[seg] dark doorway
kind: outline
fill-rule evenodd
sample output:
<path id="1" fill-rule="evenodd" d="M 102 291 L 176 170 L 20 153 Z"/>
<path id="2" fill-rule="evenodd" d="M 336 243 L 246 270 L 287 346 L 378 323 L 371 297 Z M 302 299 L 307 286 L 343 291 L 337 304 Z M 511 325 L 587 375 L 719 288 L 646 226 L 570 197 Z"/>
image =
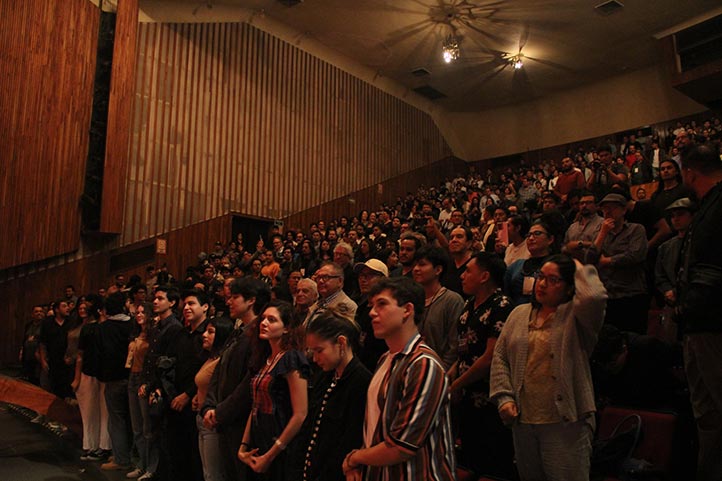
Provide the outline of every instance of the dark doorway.
<path id="1" fill-rule="evenodd" d="M 275 222 L 271 219 L 238 215 L 234 214 L 232 222 L 232 239 L 236 239 L 240 232 L 243 236 L 243 246 L 245 250 L 254 253 L 256 250 L 256 245 L 259 239 L 262 239 L 268 248 L 269 243 L 268 237 Z"/>

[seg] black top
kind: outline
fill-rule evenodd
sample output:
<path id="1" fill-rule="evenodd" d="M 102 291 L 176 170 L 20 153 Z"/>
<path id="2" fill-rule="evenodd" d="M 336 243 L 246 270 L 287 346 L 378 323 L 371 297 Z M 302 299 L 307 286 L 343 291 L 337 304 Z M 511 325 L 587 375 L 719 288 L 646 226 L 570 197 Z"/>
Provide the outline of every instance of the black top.
<path id="1" fill-rule="evenodd" d="M 216 409 L 216 419 L 219 424 L 219 431 L 223 431 L 225 427 L 232 425 L 245 425 L 252 406 L 250 384 L 249 363 L 254 332 L 253 323 L 251 325 L 243 326 L 233 331 L 226 344 L 211 378 L 205 402 L 201 409 L 201 414 L 204 415 L 210 409 Z"/>
<path id="2" fill-rule="evenodd" d="M 183 327 L 173 313 L 166 318 L 149 327 L 148 334 L 148 339 L 149 347 L 144 359 L 142 379 L 148 386 L 148 391 L 152 391 L 163 386 L 163 370 L 159 368 L 158 362 L 161 357 L 164 357 L 175 360 L 177 358 L 178 340 L 180 334 L 182 333 Z M 174 393 L 166 392 L 165 394 L 170 397 L 174 397 Z"/>
<path id="3" fill-rule="evenodd" d="M 176 348 L 177 356 L 175 372 L 175 386 L 178 394 L 184 392 L 191 398 L 196 394 L 197 388 L 195 381 L 195 376 L 207 358 L 207 355 L 202 346 L 202 337 L 208 323 L 205 319 L 192 333 L 189 327 L 182 329 L 177 337 L 177 346 Z"/>
<path id="4" fill-rule="evenodd" d="M 360 328 L 359 344 L 360 344 L 358 355 L 360 361 L 371 373 L 375 370 L 377 363 L 382 354 L 389 350 L 385 340 L 376 338 L 373 332 L 373 328 L 370 316 L 370 307 L 368 303 L 368 299 L 364 298 L 359 304 L 356 313 L 355 319 Z"/>
<path id="5" fill-rule="evenodd" d="M 703 198 L 685 239 L 680 257 L 682 268 L 678 276 L 678 303 L 681 317 L 687 333 L 722 332 L 722 302 L 719 295 L 719 288 L 722 283 L 722 250 L 719 243 L 722 238 L 722 183 L 717 183 Z"/>
<path id="6" fill-rule="evenodd" d="M 45 346 L 48 364 L 52 367 L 54 365 L 60 365 L 64 364 L 64 358 L 67 347 L 67 333 L 70 329 L 70 320 L 66 319 L 62 325 L 58 324 L 54 317 L 43 319 L 40 332 L 39 342 Z"/>
<path id="7" fill-rule="evenodd" d="M 448 289 L 453 291 L 459 294 L 466 300 L 469 296 L 464 293 L 463 290 L 461 280 L 461 275 L 465 272 L 467 264 L 472 259 L 470 258 L 457 268 L 453 259 L 450 260 L 446 269 L 445 269 L 441 279 L 441 284 Z"/>
<path id="8" fill-rule="evenodd" d="M 82 353 L 82 373 L 88 376 L 97 377 L 100 373 L 101 358 L 100 345 L 100 337 L 99 322 L 93 321 L 83 326 L 80 332 L 78 348 Z"/>
<path id="9" fill-rule="evenodd" d="M 124 320 L 110 318 L 99 325 L 98 333 L 99 333 L 100 366 L 97 378 L 102 382 L 108 382 L 124 380 L 128 379 L 129 371 L 125 366 L 127 358 L 129 341 L 132 325 L 128 316 L 124 316 Z"/>
<path id="10" fill-rule="evenodd" d="M 372 375 L 357 358 L 353 358 L 346 367 L 340 379 L 334 383 L 335 371 L 321 373 L 310 394 L 308 414 L 298 436 L 297 450 L 293 457 L 295 479 L 322 481 L 340 481 L 345 480 L 341 467 L 345 456 L 352 450 L 361 447 L 363 442 L 363 424 L 366 405 L 367 391 Z M 304 477 L 304 465 L 306 470 Z"/>

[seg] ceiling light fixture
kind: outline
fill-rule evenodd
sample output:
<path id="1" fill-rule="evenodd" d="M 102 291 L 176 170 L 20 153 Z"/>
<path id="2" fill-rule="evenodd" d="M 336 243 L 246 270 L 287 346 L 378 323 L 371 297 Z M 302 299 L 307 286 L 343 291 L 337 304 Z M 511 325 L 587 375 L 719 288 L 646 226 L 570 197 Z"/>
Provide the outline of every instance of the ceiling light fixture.
<path id="1" fill-rule="evenodd" d="M 451 34 L 445 38 L 442 48 L 442 56 L 445 62 L 448 63 L 458 59 L 460 55 L 459 44 L 459 39 L 455 35 Z"/>
<path id="2" fill-rule="evenodd" d="M 510 63 L 513 65 L 514 69 L 518 70 L 522 68 L 523 66 L 523 62 L 521 56 L 521 54 L 515 56 L 510 59 Z"/>

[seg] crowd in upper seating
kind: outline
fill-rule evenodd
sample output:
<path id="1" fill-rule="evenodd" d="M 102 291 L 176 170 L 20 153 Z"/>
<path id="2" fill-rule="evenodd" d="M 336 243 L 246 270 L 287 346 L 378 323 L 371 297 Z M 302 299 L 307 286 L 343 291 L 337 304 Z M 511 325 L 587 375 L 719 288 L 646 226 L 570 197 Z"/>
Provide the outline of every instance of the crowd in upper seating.
<path id="1" fill-rule="evenodd" d="M 563 159 L 454 177 L 355 216 L 319 220 L 304 229 L 274 227 L 267 237 L 249 246 L 242 234 L 199 254 L 197 263 L 176 278 L 165 268 L 148 267 L 146 278 L 117 276 L 112 286 L 79 298 L 71 285 L 52 306 L 34 306 L 20 355 L 25 376 L 64 399 L 77 398 L 84 424 L 84 460 L 104 460 L 103 469 L 126 470 L 128 478 L 210 480 L 251 479 L 370 479 L 454 479 L 457 462 L 478 474 L 531 480 L 541 470 L 551 479 L 588 479 L 595 411 L 609 404 L 690 411 L 689 396 L 679 375 L 683 326 L 678 326 L 680 253 L 702 199 L 682 180 L 683 156 L 704 143 L 719 157 L 722 126 L 717 118 L 656 133 L 624 135 L 620 142 L 567 152 Z M 656 182 L 653 193 L 631 186 Z"/>

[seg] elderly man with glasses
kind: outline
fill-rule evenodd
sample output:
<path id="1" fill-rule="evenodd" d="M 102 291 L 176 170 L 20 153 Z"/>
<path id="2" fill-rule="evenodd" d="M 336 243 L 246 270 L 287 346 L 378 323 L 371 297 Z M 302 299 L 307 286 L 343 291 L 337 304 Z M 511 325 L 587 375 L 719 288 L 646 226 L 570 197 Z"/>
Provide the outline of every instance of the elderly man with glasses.
<path id="1" fill-rule="evenodd" d="M 310 309 L 304 323 L 306 326 L 318 315 L 327 309 L 333 309 L 336 313 L 353 321 L 357 310 L 357 304 L 343 291 L 344 281 L 344 271 L 338 264 L 330 262 L 321 266 L 314 275 L 313 279 L 317 284 L 319 297 L 317 301 Z"/>

